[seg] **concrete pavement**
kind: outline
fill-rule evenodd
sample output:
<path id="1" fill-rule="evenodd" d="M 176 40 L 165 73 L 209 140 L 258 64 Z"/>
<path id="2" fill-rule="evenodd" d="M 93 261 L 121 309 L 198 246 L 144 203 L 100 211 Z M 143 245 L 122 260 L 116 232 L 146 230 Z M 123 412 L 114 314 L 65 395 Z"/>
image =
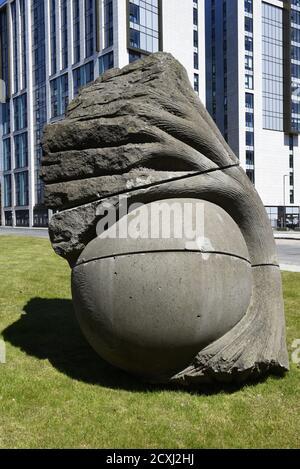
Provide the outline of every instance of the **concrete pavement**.
<path id="1" fill-rule="evenodd" d="M 22 228 L 0 227 L 0 236 L 6 235 L 25 236 L 36 237 L 45 238 L 49 238 L 48 232 L 48 228 L 31 228 L 33 229 L 27 228 Z"/>

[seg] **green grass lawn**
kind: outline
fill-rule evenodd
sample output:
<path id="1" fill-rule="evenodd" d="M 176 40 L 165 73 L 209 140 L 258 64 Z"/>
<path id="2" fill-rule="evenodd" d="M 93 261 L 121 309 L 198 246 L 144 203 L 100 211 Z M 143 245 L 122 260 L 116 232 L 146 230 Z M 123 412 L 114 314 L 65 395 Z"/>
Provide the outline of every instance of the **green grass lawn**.
<path id="1" fill-rule="evenodd" d="M 108 365 L 99 359 L 86 343 L 74 318 L 70 297 L 70 271 L 67 264 L 53 253 L 48 241 L 41 239 L 0 236 L 0 336 L 6 341 L 7 363 L 0 365 L 0 448 L 7 448 L 74 448 L 153 448 L 241 448 L 300 447 L 300 368 L 291 363 L 291 371 L 282 379 L 271 377 L 263 382 L 240 389 L 198 394 L 191 392 L 157 388 L 147 386 Z M 300 337 L 300 274 L 283 273 L 289 351 L 294 340 Z"/>

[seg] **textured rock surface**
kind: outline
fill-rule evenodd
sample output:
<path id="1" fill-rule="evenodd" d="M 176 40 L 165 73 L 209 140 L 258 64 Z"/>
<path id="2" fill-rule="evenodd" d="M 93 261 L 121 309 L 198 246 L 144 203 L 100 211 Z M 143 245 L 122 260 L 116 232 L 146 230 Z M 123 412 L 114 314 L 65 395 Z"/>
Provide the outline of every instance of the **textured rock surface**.
<path id="1" fill-rule="evenodd" d="M 44 153 L 42 173 L 45 182 L 46 204 L 60 211 L 51 219 L 49 232 L 55 251 L 68 260 L 73 268 L 86 246 L 96 237 L 96 226 L 101 217 L 101 207 L 108 203 L 118 206 L 120 192 L 128 198 L 128 203 L 148 203 L 170 198 L 191 198 L 205 200 L 222 208 L 236 223 L 246 244 L 253 280 L 251 301 L 243 318 L 221 337 L 214 338 L 212 343 L 204 346 L 185 369 L 174 374 L 172 381 L 183 384 L 217 381 L 240 381 L 269 372 L 281 372 L 289 368 L 285 340 L 285 328 L 280 274 L 272 231 L 261 200 L 207 112 L 192 89 L 184 68 L 168 54 L 157 53 L 124 68 L 109 71 L 90 86 L 85 88 L 70 105 L 65 120 L 47 126 L 44 138 Z"/>

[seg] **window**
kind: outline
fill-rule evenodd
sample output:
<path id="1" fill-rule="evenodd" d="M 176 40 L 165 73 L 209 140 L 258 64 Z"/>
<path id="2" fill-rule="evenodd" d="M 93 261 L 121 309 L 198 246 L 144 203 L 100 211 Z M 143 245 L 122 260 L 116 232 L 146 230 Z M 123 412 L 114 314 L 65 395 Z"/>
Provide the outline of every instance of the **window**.
<path id="1" fill-rule="evenodd" d="M 17 93 L 19 90 L 19 69 L 18 54 L 19 50 L 18 45 L 18 39 L 17 18 L 17 14 L 16 1 L 14 1 L 11 5 L 11 15 L 13 39 L 13 48 L 12 46 L 13 54 L 13 66 L 14 88 L 14 93 Z"/>
<path id="2" fill-rule="evenodd" d="M 114 41 L 113 24 L 113 2 L 110 0 L 104 0 L 104 48 L 106 48 L 112 46 Z"/>
<path id="3" fill-rule="evenodd" d="M 23 133 L 14 137 L 15 151 L 15 167 L 18 168 L 23 168 L 27 166 L 28 164 L 28 148 L 27 137 L 27 133 Z"/>
<path id="4" fill-rule="evenodd" d="M 255 182 L 255 173 L 253 169 L 247 169 L 246 172 L 247 175 L 250 180 L 254 185 Z"/>
<path id="5" fill-rule="evenodd" d="M 273 228 L 277 228 L 279 225 L 279 220 L 278 207 L 266 207 L 266 210 L 270 221 Z"/>
<path id="6" fill-rule="evenodd" d="M 129 63 L 131 63 L 142 58 L 142 54 L 138 52 L 133 51 L 129 51 Z"/>
<path id="7" fill-rule="evenodd" d="M 9 171 L 11 168 L 11 147 L 10 138 L 8 138 L 3 140 L 3 170 L 5 171 Z"/>
<path id="8" fill-rule="evenodd" d="M 84 86 L 94 80 L 94 62 L 92 61 L 78 68 L 73 71 L 74 95 L 77 95 L 81 87 Z"/>
<path id="9" fill-rule="evenodd" d="M 194 74 L 194 90 L 197 92 L 199 92 L 199 76 L 198 74 Z"/>
<path id="10" fill-rule="evenodd" d="M 16 213 L 16 226 L 20 227 L 23 226 L 29 226 L 29 211 L 27 210 L 17 210 Z"/>
<path id="11" fill-rule="evenodd" d="M 11 207 L 12 203 L 11 193 L 12 189 L 11 182 L 11 175 L 5 175 L 3 179 L 4 185 L 4 207 Z"/>
<path id="12" fill-rule="evenodd" d="M 198 70 L 199 68 L 199 57 L 197 52 L 194 52 L 194 69 Z"/>
<path id="13" fill-rule="evenodd" d="M 246 153 L 246 165 L 250 165 L 250 166 L 254 165 L 254 151 L 250 150 L 247 150 Z"/>
<path id="14" fill-rule="evenodd" d="M 113 52 L 110 52 L 104 55 L 99 58 L 99 71 L 100 75 L 104 73 L 105 71 L 114 67 L 114 56 Z"/>
<path id="15" fill-rule="evenodd" d="M 14 102 L 14 130 L 16 131 L 21 130 L 26 127 L 27 127 L 27 96 L 28 95 L 24 94 L 14 99 L 13 104 Z"/>
<path id="16" fill-rule="evenodd" d="M 51 117 L 54 118 L 63 115 L 66 111 L 68 103 L 68 74 L 59 77 L 55 79 L 50 82 L 51 96 Z"/>
<path id="17" fill-rule="evenodd" d="M 249 131 L 246 131 L 246 146 L 251 147 L 255 146 L 254 145 L 254 133 Z"/>
<path id="18" fill-rule="evenodd" d="M 253 89 L 253 76 L 251 75 L 246 74 L 245 77 L 245 88 L 248 89 Z"/>
<path id="19" fill-rule="evenodd" d="M 196 26 L 198 26 L 198 10 L 197 8 L 193 8 L 193 24 Z"/>
<path id="20" fill-rule="evenodd" d="M 85 0 L 85 40 L 86 54 L 86 58 L 90 57 L 94 52 L 94 15 L 95 17 L 94 10 L 94 0 Z"/>
<path id="21" fill-rule="evenodd" d="M 254 109 L 254 95 L 251 93 L 246 93 L 245 96 L 245 105 L 247 109 Z"/>
<path id="22" fill-rule="evenodd" d="M 80 10 L 79 1 L 81 0 L 73 0 L 73 63 L 75 64 L 80 61 Z"/>
<path id="23" fill-rule="evenodd" d="M 140 32 L 133 29 L 130 29 L 130 45 L 131 47 L 139 49 L 140 47 Z"/>
<path id="24" fill-rule="evenodd" d="M 283 130 L 283 65 L 283 16 L 282 9 L 266 3 L 262 3 L 262 40 L 263 92 L 263 127 L 267 129 L 278 130 Z"/>
<path id="25" fill-rule="evenodd" d="M 139 49 L 151 53 L 159 51 L 159 15 L 158 0 L 145 1 L 139 0 L 132 0 L 129 4 L 129 25 L 130 31 L 128 48 Z"/>
<path id="26" fill-rule="evenodd" d="M 194 30 L 193 33 L 193 43 L 195 48 L 199 48 L 198 47 L 199 38 L 198 31 Z"/>
<path id="27" fill-rule="evenodd" d="M 253 52 L 253 41 L 252 37 L 246 36 L 245 39 L 245 49 L 248 51 Z"/>
<path id="28" fill-rule="evenodd" d="M 245 58 L 245 69 L 251 71 L 253 71 L 253 57 L 251 56 L 246 55 Z"/>
<path id="29" fill-rule="evenodd" d="M 4 212 L 5 214 L 5 226 L 13 226 L 12 212 L 10 211 L 6 211 Z"/>
<path id="30" fill-rule="evenodd" d="M 19 206 L 24 206 L 28 205 L 29 201 L 28 192 L 28 171 L 24 171 L 15 174 L 15 178 L 16 198 L 16 205 Z"/>
<path id="31" fill-rule="evenodd" d="M 246 127 L 250 128 L 254 128 L 254 116 L 252 112 L 246 112 Z"/>
<path id="32" fill-rule="evenodd" d="M 290 204 L 294 204 L 295 203 L 294 190 L 295 189 L 291 189 L 290 192 Z M 299 223 L 300 222 L 296 223 L 298 225 Z M 299 221 L 299 218 L 298 219 Z"/>
<path id="33" fill-rule="evenodd" d="M 64 69 L 68 67 L 68 30 L 67 19 L 68 15 L 67 8 L 67 0 L 61 0 L 61 49 L 62 65 L 62 69 Z"/>
<path id="34" fill-rule="evenodd" d="M 25 0 L 19 0 L 20 18 L 19 32 L 20 34 L 21 44 L 20 42 L 21 48 L 21 59 L 20 63 L 21 67 L 21 87 L 20 85 L 21 90 L 25 89 L 27 85 L 27 69 L 26 38 L 26 25 L 25 20 L 26 22 L 25 9 Z"/>
<path id="35" fill-rule="evenodd" d="M 2 104 L 2 125 L 3 135 L 6 135 L 10 133 L 10 103 L 9 101 L 7 102 Z"/>
<path id="36" fill-rule="evenodd" d="M 244 0 L 244 8 L 245 12 L 246 12 L 250 14 L 254 13 L 253 12 L 253 0 Z"/>
<path id="37" fill-rule="evenodd" d="M 140 22 L 140 7 L 137 5 L 131 2 L 130 1 L 129 8 L 129 14 L 130 22 L 136 23 L 139 24 Z"/>
<path id="38" fill-rule="evenodd" d="M 51 57 L 51 74 L 55 74 L 57 70 L 57 58 L 56 37 L 56 0 L 51 0 L 50 5 L 50 35 Z"/>
<path id="39" fill-rule="evenodd" d="M 245 31 L 251 33 L 253 32 L 253 19 L 247 16 L 245 16 Z"/>

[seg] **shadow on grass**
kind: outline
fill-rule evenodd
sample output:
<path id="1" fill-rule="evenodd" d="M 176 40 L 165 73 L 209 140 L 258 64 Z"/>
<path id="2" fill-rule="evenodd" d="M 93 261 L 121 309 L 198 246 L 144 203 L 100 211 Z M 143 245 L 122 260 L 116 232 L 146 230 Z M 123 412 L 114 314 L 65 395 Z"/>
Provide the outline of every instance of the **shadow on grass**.
<path id="1" fill-rule="evenodd" d="M 81 332 L 74 313 L 71 299 L 53 299 L 33 298 L 24 306 L 24 314 L 14 323 L 2 332 L 4 340 L 21 349 L 29 355 L 42 359 L 48 359 L 51 364 L 61 372 L 74 379 L 88 383 L 101 385 L 107 387 L 141 392 L 146 391 L 156 391 L 160 389 L 175 391 L 179 388 L 168 386 L 159 386 L 146 384 L 119 369 L 113 367 L 99 357 L 88 344 Z M 214 394 L 222 392 L 233 393 L 241 389 L 243 385 L 227 385 L 225 386 L 203 386 L 199 389 L 186 389 L 186 392 L 194 394 Z"/>

